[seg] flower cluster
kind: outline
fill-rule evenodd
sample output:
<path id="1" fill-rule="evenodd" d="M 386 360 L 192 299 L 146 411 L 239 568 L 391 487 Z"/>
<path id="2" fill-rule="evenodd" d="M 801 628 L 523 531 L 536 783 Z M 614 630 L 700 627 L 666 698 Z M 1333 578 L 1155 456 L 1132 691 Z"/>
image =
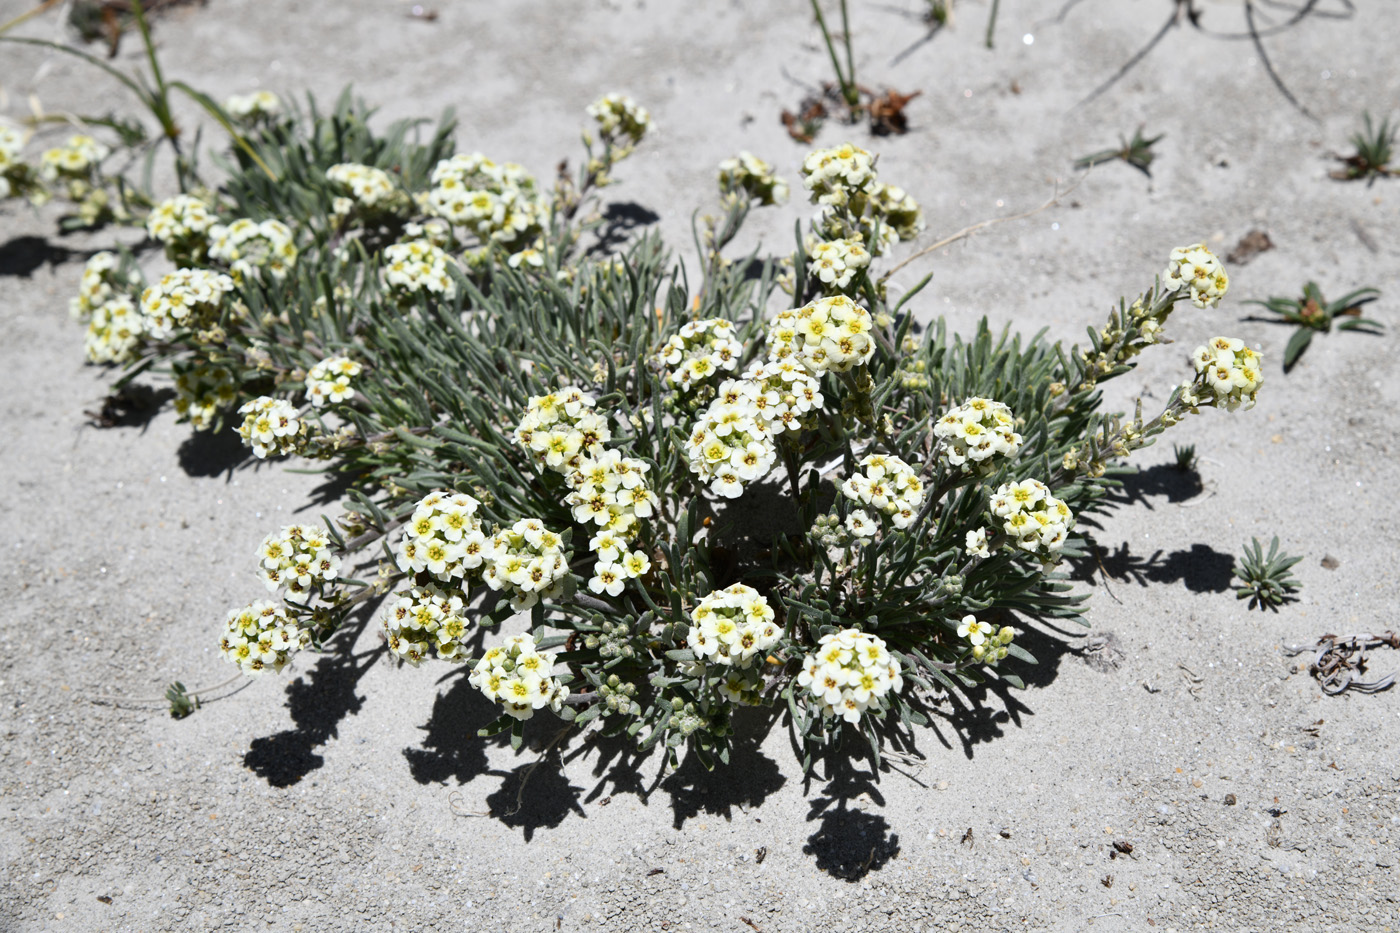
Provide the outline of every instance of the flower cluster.
<path id="1" fill-rule="evenodd" d="M 131 300 L 123 296 L 109 298 L 101 304 L 91 308 L 84 346 L 88 361 L 95 363 L 123 363 L 133 359 L 144 329 L 144 319 Z"/>
<path id="2" fill-rule="evenodd" d="M 878 255 L 884 254 L 896 243 L 914 238 L 925 227 L 922 212 L 917 202 L 901 188 L 878 181 L 870 152 L 850 144 L 812 152 L 803 163 L 804 182 L 814 203 L 821 205 L 821 211 L 814 223 L 816 230 L 826 240 L 852 238 L 865 245 L 875 236 L 871 251 Z"/>
<path id="3" fill-rule="evenodd" d="M 415 666 L 431 656 L 450 661 L 464 660 L 464 640 L 468 624 L 464 614 L 465 604 L 461 591 L 431 583 L 423 587 L 413 587 L 401 594 L 389 609 L 383 620 L 388 646 L 397 656 Z"/>
<path id="4" fill-rule="evenodd" d="M 65 145 L 45 151 L 40 157 L 40 175 L 45 182 L 53 183 L 62 179 L 88 181 L 98 165 L 111 151 L 89 135 L 75 135 L 70 137 Z"/>
<path id="5" fill-rule="evenodd" d="M 207 245 L 207 232 L 216 225 L 217 219 L 206 202 L 194 196 L 181 194 L 161 202 L 152 209 L 146 220 L 146 229 L 151 238 L 161 243 L 165 248 L 167 256 L 178 261 L 194 260 L 202 257 Z"/>
<path id="6" fill-rule="evenodd" d="M 212 428 L 217 413 L 233 404 L 237 397 L 237 388 L 231 372 L 226 368 L 201 362 L 189 363 L 176 362 L 172 365 L 176 394 L 174 405 L 177 414 L 183 419 L 187 419 L 195 430 L 206 430 Z"/>
<path id="7" fill-rule="evenodd" d="M 520 610 L 532 607 L 542 598 L 552 598 L 562 595 L 569 573 L 568 556 L 562 538 L 535 519 L 521 519 L 510 527 L 499 529 L 485 548 L 484 580 L 491 589 L 506 592 L 514 609 Z"/>
<path id="8" fill-rule="evenodd" d="M 299 597 L 310 593 L 312 588 L 331 583 L 338 577 L 341 560 L 332 552 L 330 538 L 323 529 L 302 525 L 289 525 L 265 538 L 259 548 L 260 573 L 267 588 L 272 592 L 284 586 L 290 596 Z"/>
<path id="9" fill-rule="evenodd" d="M 432 212 L 456 225 L 468 227 L 483 244 L 495 244 L 512 254 L 533 244 L 540 235 L 545 218 L 545 209 L 535 179 L 522 167 L 513 163 L 498 164 L 479 153 L 455 155 L 438 163 L 431 176 L 432 187 L 428 195 L 428 204 Z"/>
<path id="10" fill-rule="evenodd" d="M 289 663 L 291 654 L 311 644 L 311 633 L 289 617 L 284 607 L 270 601 L 256 601 L 245 607 L 230 611 L 220 643 L 220 651 L 225 659 L 238 665 L 246 674 L 255 675 L 270 669 L 279 672 Z"/>
<path id="11" fill-rule="evenodd" d="M 17 128 L 0 121 L 0 200 L 42 191 L 42 187 L 38 185 L 36 174 L 28 163 L 19 158 L 25 139 L 25 134 Z"/>
<path id="12" fill-rule="evenodd" d="M 686 451 L 689 469 L 709 485 L 714 494 L 730 498 L 741 497 L 746 483 L 766 476 L 777 460 L 777 448 L 768 424 L 755 401 L 757 385 L 743 380 L 730 380 L 721 387 L 720 395 L 699 415 L 686 442 Z"/>
<path id="13" fill-rule="evenodd" d="M 991 499 L 991 512 L 1004 523 L 1002 529 L 1010 538 L 1014 546 L 1035 556 L 1047 568 L 1053 566 L 1058 560 L 1069 531 L 1074 526 L 1074 517 L 1067 504 L 1052 495 L 1046 484 L 1034 479 L 1002 484 Z"/>
<path id="14" fill-rule="evenodd" d="M 743 349 L 733 322 L 725 319 L 708 319 L 688 322 L 672 335 L 656 354 L 657 362 L 666 367 L 665 382 L 671 388 L 684 391 L 704 382 L 716 373 L 731 372 L 736 368 Z"/>
<path id="15" fill-rule="evenodd" d="M 350 399 L 355 394 L 350 380 L 362 372 L 361 364 L 347 357 L 330 357 L 315 364 L 306 375 L 305 382 L 307 397 L 314 408 L 321 408 Z"/>
<path id="16" fill-rule="evenodd" d="M 257 458 L 264 459 L 271 455 L 283 455 L 298 451 L 308 426 L 299 420 L 296 408 L 289 401 L 266 396 L 262 396 L 247 402 L 238 409 L 238 413 L 245 416 L 237 430 L 244 445 L 250 447 Z"/>
<path id="17" fill-rule="evenodd" d="M 259 223 L 246 218 L 240 218 L 227 225 L 214 225 L 209 232 L 208 257 L 229 267 L 236 282 L 265 268 L 276 280 L 285 277 L 288 268 L 296 262 L 298 251 L 291 231 L 283 222 L 273 219 L 265 220 Z"/>
<path id="18" fill-rule="evenodd" d="M 781 205 L 788 201 L 789 191 L 787 182 L 775 175 L 771 164 L 744 150 L 736 157 L 725 159 L 719 165 L 718 183 L 722 196 L 727 203 L 752 201 L 762 206 Z"/>
<path id="19" fill-rule="evenodd" d="M 628 146 L 635 146 L 652 126 L 648 111 L 627 96 L 613 93 L 606 95 L 587 107 L 587 114 L 597 123 L 600 134 L 606 143 L 613 144 L 620 142 Z"/>
<path id="20" fill-rule="evenodd" d="M 452 261 L 446 252 L 428 240 L 418 239 L 389 245 L 384 252 L 383 279 L 388 288 L 402 299 L 410 299 L 422 292 L 452 298 L 456 293 L 456 286 L 448 272 L 448 266 Z"/>
<path id="21" fill-rule="evenodd" d="M 252 126 L 264 121 L 269 122 L 273 121 L 281 115 L 283 108 L 282 103 L 276 94 L 268 91 L 258 91 L 244 95 L 232 95 L 225 100 L 223 108 L 234 122 L 246 126 Z"/>
<path id="22" fill-rule="evenodd" d="M 395 556 L 397 566 L 403 573 L 430 574 L 443 583 L 464 579 L 469 573 L 482 565 L 487 556 L 489 541 L 476 514 L 480 503 L 468 494 L 446 491 L 435 491 L 420 500 L 406 525 Z"/>
<path id="23" fill-rule="evenodd" d="M 1163 283 L 1167 289 L 1185 289 L 1196 307 L 1204 308 L 1216 306 L 1228 289 L 1229 279 L 1223 265 L 1203 242 L 1191 246 L 1174 248 L 1171 252 L 1167 268 L 1163 274 Z"/>
<path id="24" fill-rule="evenodd" d="M 824 403 L 820 380 L 791 360 L 756 361 L 745 370 L 740 380 L 728 380 L 719 387 L 718 398 L 730 398 L 735 391 L 739 392 L 750 402 L 768 431 L 776 438 L 787 432 L 798 432 L 811 423 L 810 413 L 820 409 Z"/>
<path id="25" fill-rule="evenodd" d="M 1015 630 L 1009 626 L 1004 626 L 999 629 L 986 622 L 981 622 L 972 614 L 963 617 L 957 631 L 958 637 L 966 639 L 971 649 L 971 654 L 974 659 L 992 664 L 1005 658 L 1008 653 L 1008 645 L 1014 640 Z"/>
<path id="26" fill-rule="evenodd" d="M 181 328 L 197 329 L 216 323 L 225 295 L 234 290 L 235 284 L 229 276 L 202 269 L 183 268 L 165 275 L 158 284 L 145 289 L 141 298 L 141 309 L 146 318 L 145 329 L 154 339 L 169 339 Z"/>
<path id="27" fill-rule="evenodd" d="M 1260 354 L 1244 345 L 1240 339 L 1217 336 L 1206 345 L 1197 348 L 1193 355 L 1193 362 L 1198 375 L 1195 383 L 1184 383 L 1181 389 L 1181 401 L 1193 410 L 1202 405 L 1220 407 L 1233 411 L 1243 407 L 1247 410 L 1253 407 L 1263 380 Z"/>
<path id="28" fill-rule="evenodd" d="M 875 345 L 871 335 L 873 323 L 870 313 L 843 294 L 819 299 L 801 308 L 782 311 L 770 322 L 768 333 L 769 359 L 776 360 L 793 359 L 817 375 L 827 372 L 847 372 L 857 365 L 866 363 L 874 353 Z"/>
<path id="29" fill-rule="evenodd" d="M 95 309 L 115 297 L 126 292 L 130 286 L 139 282 L 139 275 L 133 272 L 128 276 L 121 276 L 121 261 L 117 254 L 109 251 L 100 251 L 92 256 L 85 265 L 80 283 L 78 296 L 70 301 L 70 314 L 75 320 L 86 321 Z"/>
<path id="30" fill-rule="evenodd" d="M 377 212 L 394 211 L 407 205 L 408 200 L 395 185 L 390 175 L 382 169 L 357 163 L 341 163 L 332 166 L 326 170 L 326 178 L 340 190 L 347 193 L 349 197 L 337 197 L 333 203 L 333 213 L 338 217 L 345 217 L 358 210 L 372 214 Z"/>
<path id="31" fill-rule="evenodd" d="M 512 435 L 518 443 L 533 452 L 537 460 L 549 468 L 567 475 L 576 469 L 581 457 L 595 455 L 603 449 L 602 445 L 612 438 L 606 417 L 594 412 L 595 400 L 575 386 L 567 386 L 548 394 L 529 397 L 526 413 Z"/>
<path id="32" fill-rule="evenodd" d="M 888 694 L 902 689 L 903 679 L 900 665 L 889 653 L 883 640 L 876 636 L 852 629 L 843 629 L 820 638 L 816 653 L 805 658 L 803 669 L 797 676 L 797 685 L 806 689 L 824 715 L 842 717 L 847 723 L 858 723 L 863 712 Z"/>
<path id="33" fill-rule="evenodd" d="M 945 413 L 934 425 L 934 433 L 941 443 L 940 456 L 949 465 L 985 476 L 995 471 L 1001 463 L 1016 458 L 1023 443 L 1023 437 L 1014 430 L 1015 418 L 1009 406 L 991 399 L 972 397 Z"/>
<path id="34" fill-rule="evenodd" d="M 807 245 L 809 275 L 821 283 L 825 292 L 842 292 L 849 288 L 856 273 L 868 266 L 872 257 L 858 237 L 829 240 L 813 240 Z"/>
<path id="35" fill-rule="evenodd" d="M 848 499 L 876 510 L 890 519 L 895 528 L 906 529 L 913 523 L 926 496 L 926 491 L 915 470 L 898 456 L 875 454 L 866 457 L 859 462 L 864 472 L 854 474 L 842 484 L 842 492 Z M 851 527 L 852 532 L 859 537 L 867 537 Z"/>
<path id="36" fill-rule="evenodd" d="M 475 666 L 469 679 L 489 700 L 502 703 L 507 714 L 518 720 L 529 720 L 536 710 L 548 705 L 557 714 L 570 692 L 559 678 L 554 677 L 555 653 L 539 652 L 533 639 L 528 634 L 509 637 L 503 645 L 489 649 Z"/>
<path id="37" fill-rule="evenodd" d="M 629 542 L 636 536 L 641 519 L 652 517 L 659 503 L 658 497 L 647 484 L 646 475 L 651 466 L 641 459 L 624 457 L 617 450 L 600 450 L 594 455 L 580 458 L 575 470 L 567 475 L 567 481 L 572 488 L 566 499 L 576 521 L 613 534 L 603 545 L 591 548 L 604 562 L 617 563 L 619 559 L 616 542 Z"/>
<path id="38" fill-rule="evenodd" d="M 713 592 L 703 597 L 690 614 L 691 622 L 687 636 L 687 644 L 698 658 L 708 663 L 743 668 L 750 668 L 756 656 L 761 662 L 768 649 L 777 643 L 782 632 L 775 622 L 775 613 L 764 597 L 752 588 L 743 584 L 734 584 L 726 589 Z"/>
<path id="39" fill-rule="evenodd" d="M 817 203 L 828 205 L 845 205 L 853 195 L 865 192 L 875 181 L 876 176 L 871 153 L 848 142 L 837 147 L 815 150 L 805 158 L 801 171 L 805 186 Z"/>

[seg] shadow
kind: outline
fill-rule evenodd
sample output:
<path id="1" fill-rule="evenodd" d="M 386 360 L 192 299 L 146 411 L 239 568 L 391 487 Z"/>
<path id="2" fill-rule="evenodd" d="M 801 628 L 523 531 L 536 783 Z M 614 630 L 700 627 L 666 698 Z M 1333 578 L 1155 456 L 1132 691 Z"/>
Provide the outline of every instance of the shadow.
<path id="1" fill-rule="evenodd" d="M 155 389 L 141 383 L 130 383 L 110 393 L 104 397 L 99 407 L 85 411 L 91 426 L 103 429 L 133 427 L 139 427 L 143 433 L 166 403 L 175 397 L 175 391 L 170 388 Z"/>
<path id="2" fill-rule="evenodd" d="M 556 828 L 571 812 L 586 819 L 587 815 L 579 802 L 583 788 L 572 784 L 564 773 L 559 758 L 551 754 L 542 759 L 521 765 L 508 772 L 491 771 L 492 774 L 502 774 L 505 778 L 498 790 L 485 799 L 491 814 L 506 826 L 522 828 L 525 842 L 531 841 L 536 830 L 542 828 Z"/>
<path id="3" fill-rule="evenodd" d="M 688 754 L 676 771 L 661 781 L 660 786 L 671 798 L 674 828 L 682 829 L 686 821 L 703 813 L 731 820 L 734 808 L 745 809 L 757 806 L 786 783 L 777 763 L 759 752 L 759 744 L 769 725 L 756 721 L 771 717 L 777 719 L 769 711 L 745 708 L 736 710 L 733 720 L 735 728 L 728 765 L 716 764 L 715 771 L 707 770 L 694 752 Z"/>
<path id="4" fill-rule="evenodd" d="M 358 681 L 387 650 L 383 645 L 357 655 L 352 653 L 353 645 L 378 606 L 376 599 L 362 609 L 362 619 L 344 628 L 327 643 L 328 651 L 311 671 L 287 684 L 287 705 L 295 727 L 272 736 L 254 739 L 244 757 L 244 765 L 275 787 L 286 787 L 297 783 L 325 762 L 315 749 L 338 735 L 339 722 L 361 709 L 365 698 L 356 692 Z"/>
<path id="5" fill-rule="evenodd" d="M 1131 554 L 1126 541 L 1112 553 L 1100 547 L 1091 539 L 1086 539 L 1091 552 L 1097 551 L 1100 558 L 1077 558 L 1071 561 L 1071 578 L 1085 582 L 1092 582 L 1101 570 L 1114 580 L 1133 583 L 1145 587 L 1152 583 L 1183 583 L 1189 591 L 1203 593 L 1218 593 L 1230 590 L 1235 564 L 1234 556 L 1214 550 L 1205 544 L 1193 544 L 1188 551 L 1177 550 L 1166 556 L 1160 548 L 1147 558 Z"/>
<path id="6" fill-rule="evenodd" d="M 86 253 L 56 245 L 42 237 L 27 235 L 12 238 L 0 245 L 0 277 L 31 277 L 34 272 L 43 265 L 54 267 Z"/>
<path id="7" fill-rule="evenodd" d="M 420 784 L 439 783 L 455 780 L 459 786 L 489 772 L 484 740 L 478 737 L 479 730 L 498 718 L 501 709 L 468 682 L 464 669 L 449 676 L 461 674 L 451 688 L 437 696 L 427 723 L 421 727 L 425 734 L 420 747 L 404 748 L 403 753 L 408 763 L 411 776 Z"/>
<path id="8" fill-rule="evenodd" d="M 339 503 L 347 498 L 349 492 L 356 481 L 363 478 L 363 474 L 356 471 L 331 469 L 323 473 L 325 480 L 312 490 L 305 505 L 296 512 L 315 510 Z"/>
<path id="9" fill-rule="evenodd" d="M 655 223 L 660 219 L 660 215 L 634 202 L 614 202 L 607 205 L 603 212 L 600 226 L 595 231 L 596 241 L 588 250 L 589 254 L 608 255 L 617 251 L 628 241 L 636 230 Z"/>
<path id="10" fill-rule="evenodd" d="M 807 821 L 820 820 L 820 826 L 809 838 L 802 852 L 814 857 L 816 866 L 826 873 L 849 882 L 859 881 L 872 871 L 879 870 L 900 853 L 899 836 L 889 833 L 889 825 L 884 817 L 849 807 L 850 801 L 862 795 L 868 796 L 874 805 L 883 807 L 886 803 L 877 786 L 875 772 L 858 770 L 849 757 L 829 756 L 827 760 L 830 777 L 822 795 L 812 800 Z"/>
<path id="11" fill-rule="evenodd" d="M 1104 505 L 1111 507 L 1141 505 L 1151 511 L 1153 507 L 1148 497 L 1165 497 L 1169 503 L 1185 502 L 1199 495 L 1203 488 L 1199 473 L 1195 470 L 1183 470 L 1171 463 L 1165 463 L 1127 473 L 1120 478 L 1121 486 L 1109 488 Z"/>
<path id="12" fill-rule="evenodd" d="M 222 475 L 230 477 L 235 469 L 253 457 L 251 451 L 243 445 L 241 438 L 232 426 L 228 426 L 220 432 L 196 431 L 182 442 L 177 450 L 177 459 L 182 470 L 188 475 L 194 477 L 214 477 Z"/>

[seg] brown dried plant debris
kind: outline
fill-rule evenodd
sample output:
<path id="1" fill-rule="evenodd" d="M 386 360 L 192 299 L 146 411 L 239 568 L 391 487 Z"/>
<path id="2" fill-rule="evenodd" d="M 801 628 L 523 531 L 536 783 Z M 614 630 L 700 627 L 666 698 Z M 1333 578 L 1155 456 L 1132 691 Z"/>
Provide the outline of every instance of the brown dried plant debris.
<path id="1" fill-rule="evenodd" d="M 1226 261 L 1234 265 L 1243 265 L 1247 263 L 1259 254 L 1273 249 L 1275 245 L 1266 231 L 1254 229 L 1244 235 L 1226 257 Z"/>
<path id="2" fill-rule="evenodd" d="M 878 136 L 902 135 L 908 132 L 908 118 L 904 110 L 910 102 L 921 95 L 921 90 L 906 95 L 891 88 L 878 93 L 863 85 L 858 87 L 861 101 L 856 107 L 848 107 L 837 85 L 829 82 L 823 84 L 820 93 L 807 94 L 794 110 L 783 109 L 780 119 L 792 139 L 806 145 L 812 142 L 826 121 L 834 117 L 849 116 L 849 122 L 858 122 L 862 116 L 868 117 L 871 134 Z"/>
<path id="3" fill-rule="evenodd" d="M 1313 657 L 1308 669 L 1318 680 L 1325 694 L 1337 695 L 1350 689 L 1366 693 L 1375 693 L 1387 689 L 1396 682 L 1396 672 L 1372 681 L 1359 681 L 1355 675 L 1367 673 L 1368 659 L 1365 648 L 1384 646 L 1400 649 L 1400 635 L 1393 630 L 1380 633 L 1361 633 L 1343 636 L 1324 634 L 1313 644 L 1287 645 L 1283 647 L 1284 653 L 1291 656 L 1311 652 Z"/>

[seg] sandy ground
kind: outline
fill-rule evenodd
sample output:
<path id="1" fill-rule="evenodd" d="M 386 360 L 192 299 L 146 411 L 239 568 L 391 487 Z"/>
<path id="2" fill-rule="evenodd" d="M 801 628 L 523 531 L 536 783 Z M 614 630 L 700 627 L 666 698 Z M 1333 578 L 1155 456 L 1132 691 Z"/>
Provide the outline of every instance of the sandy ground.
<path id="1" fill-rule="evenodd" d="M 1290 108 L 1246 44 L 1179 28 L 1123 82 L 1088 107 L 1070 109 L 1149 37 L 1172 8 L 1166 0 L 1084 0 L 1057 23 L 1049 5 L 1006 0 L 994 52 L 980 47 L 986 6 L 960 2 L 958 22 L 894 66 L 890 59 L 924 34 L 912 0 L 854 3 L 861 80 L 919 90 L 907 137 L 872 140 L 864 129 L 828 125 L 818 142 L 855 141 L 880 151 L 882 176 L 917 196 L 936 235 L 1041 203 L 1077 157 L 1142 124 L 1165 135 L 1151 180 L 1120 164 L 1101 167 L 1059 208 L 987 231 L 904 270 L 901 288 L 933 271 L 918 312 L 969 329 L 979 317 L 1074 339 L 1122 293 L 1141 290 L 1174 246 L 1204 237 L 1223 254 L 1252 227 L 1267 230 L 1277 248 L 1232 269 L 1232 294 L 1216 312 L 1178 311 L 1170 346 L 1113 386 L 1117 400 L 1145 390 L 1160 405 L 1194 345 L 1218 332 L 1238 334 L 1268 354 L 1267 385 L 1254 412 L 1196 417 L 1143 456 L 1125 504 L 1094 529 L 1108 575 L 1086 571 L 1094 632 L 1116 635 L 1122 664 L 1102 672 L 1084 662 L 1085 633 L 1028 632 L 1023 641 L 1042 659 L 1023 692 L 984 691 L 945 700 L 914 755 L 876 776 L 860 763 L 805 780 L 780 727 L 761 744 L 762 720 L 743 721 L 735 766 L 715 774 L 575 738 L 535 770 L 516 808 L 521 779 L 554 733 L 542 716 L 521 754 L 474 736 L 492 712 L 460 681 L 384 663 L 373 622 L 347 652 L 311 658 L 175 722 L 156 704 L 92 702 L 158 696 L 169 681 L 212 684 L 228 675 L 212 640 L 226 609 L 261 595 L 250 553 L 271 528 L 335 508 L 317 478 L 244 462 L 224 439 L 192 441 L 167 408 L 142 423 L 104 430 L 85 425 L 111 375 L 81 364 L 81 333 L 66 317 L 84 256 L 108 236 L 56 238 L 52 214 L 0 206 L 0 469 L 8 495 L 0 516 L 0 700 L 0 930 L 896 930 L 1400 930 L 1400 692 L 1327 698 L 1279 649 L 1327 631 L 1394 628 L 1397 553 L 1389 509 L 1397 484 L 1400 331 L 1319 338 L 1289 377 L 1278 368 L 1287 329 L 1247 320 L 1243 299 L 1293 293 L 1312 277 L 1331 295 L 1369 284 L 1385 293 L 1372 314 L 1394 324 L 1400 295 L 1400 180 L 1365 186 L 1328 181 L 1328 151 L 1343 148 L 1363 109 L 1391 114 L 1400 100 L 1400 5 L 1364 3 L 1350 20 L 1314 19 L 1268 40 L 1269 54 L 1316 122 Z M 214 1 L 159 21 L 165 68 L 220 97 L 261 87 L 330 96 L 349 81 L 388 118 L 458 107 L 460 145 L 548 172 L 575 148 L 582 108 L 602 91 L 627 90 L 651 109 L 659 128 L 606 194 L 660 215 L 654 226 L 686 254 L 690 211 L 714 204 L 714 163 L 742 147 L 775 161 L 791 181 L 805 149 L 786 138 L 777 116 L 829 69 L 803 2 L 439 4 L 436 22 L 409 19 L 407 3 Z M 82 63 L 7 46 L 0 54 L 6 113 L 20 115 L 31 91 L 51 110 L 128 111 L 132 100 Z M 1248 611 L 1228 587 L 1242 540 L 1275 534 L 1301 555 L 1302 598 L 1275 615 Z M 1206 497 L 1168 465 L 1171 440 L 1199 444 Z M 803 206 L 757 215 L 753 233 L 782 251 Z M 1238 30 L 1242 4 L 1206 0 L 1206 25 Z M 1379 651 L 1372 673 L 1400 668 L 1400 652 Z M 30 0 L 2 0 L 0 22 L 28 8 Z M 133 67 L 139 48 L 127 41 L 118 64 Z M 52 36 L 52 16 L 22 31 Z"/>

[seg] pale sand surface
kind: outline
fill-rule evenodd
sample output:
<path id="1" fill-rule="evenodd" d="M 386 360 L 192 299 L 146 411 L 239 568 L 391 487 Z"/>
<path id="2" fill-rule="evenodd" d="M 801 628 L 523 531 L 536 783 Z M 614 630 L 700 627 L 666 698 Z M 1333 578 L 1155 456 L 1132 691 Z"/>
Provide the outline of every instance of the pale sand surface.
<path id="1" fill-rule="evenodd" d="M 781 727 L 762 743 L 741 740 L 734 767 L 711 774 L 575 739 L 533 773 L 518 813 L 511 812 L 522 773 L 538 756 L 474 737 L 492 711 L 441 666 L 398 670 L 374 654 L 380 635 L 371 621 L 349 655 L 312 656 L 178 722 L 159 709 L 94 705 L 92 696 L 158 696 L 168 681 L 211 684 L 227 676 L 213 637 L 227 609 L 262 595 L 250 554 L 268 530 L 332 510 L 313 477 L 231 459 L 227 443 L 193 443 L 168 407 L 142 427 L 84 427 L 111 374 L 81 364 L 81 332 L 66 315 L 85 254 L 110 236 L 56 237 L 52 213 L 0 207 L 1 477 L 0 542 L 6 549 L 0 623 L 0 929 L 11 930 L 1015 930 L 1400 930 L 1400 691 L 1328 698 L 1279 649 L 1322 633 L 1395 627 L 1400 333 L 1321 337 L 1287 378 L 1278 368 L 1287 329 L 1249 321 L 1242 299 L 1293 293 L 1314 277 L 1330 295 L 1373 284 L 1385 294 L 1372 314 L 1393 323 L 1400 296 L 1400 180 L 1366 186 L 1328 181 L 1327 151 L 1343 148 L 1363 109 L 1392 114 L 1400 100 L 1400 5 L 1364 2 L 1350 21 L 1314 20 L 1267 41 L 1274 62 L 1318 123 L 1298 114 L 1271 85 L 1249 46 L 1178 29 L 1123 82 L 1088 107 L 1069 109 L 1149 37 L 1172 6 L 1164 0 L 1084 0 L 1059 24 L 1049 4 L 1006 0 L 994 52 L 980 47 L 986 6 L 963 2 L 957 26 L 891 67 L 923 28 L 884 5 L 854 0 L 854 34 L 862 80 L 918 90 L 908 136 L 873 140 L 864 129 L 828 125 L 818 143 L 852 140 L 879 151 L 881 174 L 922 201 L 933 237 L 1041 203 L 1076 157 L 1137 126 L 1165 134 L 1151 180 L 1120 164 L 1101 167 L 1059 208 L 987 231 L 902 271 L 900 288 L 935 273 L 916 308 L 967 331 L 979 317 L 1073 339 L 1160 270 L 1171 247 L 1205 237 L 1222 255 L 1251 227 L 1266 229 L 1278 248 L 1232 270 L 1232 293 L 1218 311 L 1179 310 L 1169 346 L 1111 387 L 1116 403 L 1145 390 L 1160 405 L 1196 343 L 1221 332 L 1241 335 L 1267 353 L 1266 385 L 1255 411 L 1195 417 L 1141 457 L 1133 502 L 1099 522 L 1112 593 L 1093 575 L 1092 631 L 1116 634 L 1123 664 L 1101 673 L 1080 658 L 1085 632 L 1023 637 L 1042 661 L 1024 690 L 945 699 L 912 759 L 872 781 L 865 764 L 805 781 Z M 165 68 L 220 97 L 259 88 L 331 98 L 348 81 L 387 118 L 458 108 L 460 147 L 522 162 L 543 177 L 576 148 L 583 106 L 604 91 L 626 90 L 651 109 L 658 128 L 605 196 L 661 215 L 653 227 L 687 257 L 690 211 L 714 205 L 714 164 L 743 147 L 773 161 L 794 184 L 804 148 L 786 138 L 776 116 L 803 93 L 783 72 L 813 83 L 829 71 L 804 3 L 441 3 L 436 23 L 409 20 L 404 3 L 214 1 L 158 22 Z M 6 114 L 20 115 L 32 90 L 50 110 L 128 111 L 132 99 L 78 61 L 9 46 L 0 51 Z M 1246 538 L 1277 533 L 1301 562 L 1302 598 L 1275 615 L 1248 611 L 1229 589 L 1230 563 Z M 747 241 L 786 251 L 802 204 L 757 214 Z M 1208 500 L 1168 467 L 1171 441 L 1198 443 Z M 1207 24 L 1238 29 L 1241 3 L 1204 2 Z M 1400 652 L 1377 651 L 1372 674 L 1400 668 Z M 555 732 L 543 716 L 529 732 L 537 749 Z M 30 7 L 29 0 L 2 0 L 0 22 Z M 134 66 L 140 48 L 128 38 L 118 65 Z M 1132 842 L 1132 855 L 1109 859 L 1113 840 Z M 52 15 L 22 32 L 51 36 Z"/>

